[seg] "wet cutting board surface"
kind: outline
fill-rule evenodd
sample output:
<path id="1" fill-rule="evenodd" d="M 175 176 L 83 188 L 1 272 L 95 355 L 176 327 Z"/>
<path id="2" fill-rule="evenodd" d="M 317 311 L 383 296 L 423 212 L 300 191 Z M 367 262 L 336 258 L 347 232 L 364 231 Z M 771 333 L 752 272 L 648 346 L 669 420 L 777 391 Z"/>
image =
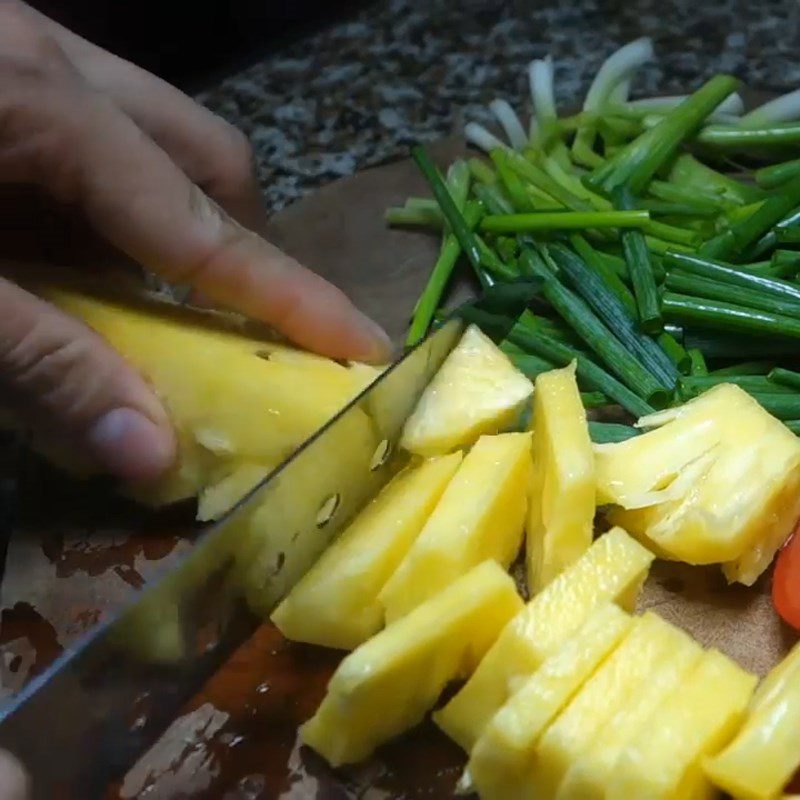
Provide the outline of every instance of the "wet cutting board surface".
<path id="1" fill-rule="evenodd" d="M 226 798 L 338 798 L 449 797 L 464 761 L 460 752 L 428 723 L 385 749 L 370 763 L 338 775 L 296 742 L 296 727 L 311 716 L 341 655 L 328 650 L 286 643 L 273 627 L 266 624 L 210 683 L 142 763 L 108 793 L 108 798 Z M 27 456 L 21 457 L 19 518 L 9 542 L 2 591 L 0 685 L 7 696 L 53 660 L 61 650 L 119 604 L 152 575 L 191 546 L 183 534 L 192 516 L 189 507 L 153 514 L 114 498 L 107 488 L 72 484 Z M 271 221 L 271 240 L 336 283 L 400 342 L 412 307 L 436 255 L 438 239 L 423 233 L 387 229 L 383 222 L 383 209 L 425 191 L 423 182 L 409 161 L 384 166 L 332 184 L 283 212 Z M 762 675 L 793 641 L 771 610 L 768 578 L 752 589 L 727 587 L 717 570 L 664 564 L 656 566 L 641 601 L 708 644 L 719 648 Z M 459 150 L 456 145 L 445 143 L 431 149 L 444 165 Z M 454 288 L 455 296 L 466 296 L 472 289 L 465 279 Z"/>

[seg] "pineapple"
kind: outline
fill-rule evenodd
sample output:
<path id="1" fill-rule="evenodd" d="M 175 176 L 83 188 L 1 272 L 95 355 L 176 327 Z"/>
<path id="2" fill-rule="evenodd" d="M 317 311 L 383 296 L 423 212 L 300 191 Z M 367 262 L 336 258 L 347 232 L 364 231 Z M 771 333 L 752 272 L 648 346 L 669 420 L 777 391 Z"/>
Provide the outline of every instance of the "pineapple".
<path id="1" fill-rule="evenodd" d="M 533 390 L 530 381 L 516 369 L 506 355 L 475 325 L 470 325 L 455 348 L 449 354 L 436 375 L 426 389 L 413 413 L 405 425 L 400 444 L 410 452 L 424 456 L 438 455 L 471 445 L 483 434 L 497 433 L 513 425 Z"/>
<path id="2" fill-rule="evenodd" d="M 536 743 L 549 724 L 631 628 L 632 619 L 616 605 L 607 602 L 597 608 L 564 647 L 545 660 L 540 668 L 524 682 L 490 721 L 473 747 L 462 783 L 463 787 L 477 790 L 482 800 L 521 800 L 532 794 L 531 771 Z"/>
<path id="3" fill-rule="evenodd" d="M 735 738 L 722 752 L 708 760 L 704 766 L 706 774 L 713 783 L 734 797 L 756 800 L 768 800 L 777 796 L 800 765 L 800 649 L 799 643 L 783 661 L 768 675 L 754 696 L 746 722 Z"/>
<path id="4" fill-rule="evenodd" d="M 218 481 L 224 482 L 213 502 L 209 501 L 203 515 L 216 515 L 230 503 L 225 481 L 244 464 L 268 473 L 363 388 L 366 376 L 325 358 L 308 354 L 262 337 L 251 337 L 236 329 L 232 317 L 211 312 L 192 311 L 143 295 L 89 294 L 71 287 L 40 284 L 35 288 L 41 296 L 90 325 L 137 368 L 154 387 L 172 417 L 179 443 L 179 460 L 172 472 L 155 486 L 138 492 L 136 498 L 157 505 L 194 497 Z M 370 424 L 366 413 L 362 424 Z"/>
<path id="5" fill-rule="evenodd" d="M 272 620 L 287 638 L 336 648 L 353 649 L 380 630 L 383 624 L 383 608 L 377 600 L 378 593 L 412 545 L 461 462 L 463 456 L 458 452 L 409 467 L 396 476 L 333 543 L 272 614 Z"/>
<path id="6" fill-rule="evenodd" d="M 505 624 L 523 606 L 512 580 L 495 561 L 485 561 L 396 623 L 390 625 L 345 658 L 331 679 L 326 696 L 313 718 L 301 728 L 301 739 L 334 766 L 359 761 L 369 756 L 376 747 L 419 723 L 449 681 L 469 675 Z"/>
<path id="7" fill-rule="evenodd" d="M 394 574 L 380 592 L 379 599 L 385 610 L 387 624 L 394 621 L 443 588 L 477 563 L 491 557 L 506 568 L 515 557 L 521 543 L 530 477 L 530 433 L 508 433 L 481 437 L 466 457 L 416 540 Z"/>
<path id="8" fill-rule="evenodd" d="M 613 601 L 630 610 L 633 606 L 653 560 L 653 555 L 618 527 L 598 538 L 583 556 L 552 581 L 509 623 L 468 682 L 448 704 L 434 715 L 434 720 L 444 732 L 469 752 L 488 722 L 513 693 L 520 681 L 535 672 L 546 658 L 556 652 L 580 627 L 595 608 L 604 601 Z"/>
<path id="9" fill-rule="evenodd" d="M 674 645 L 660 663 L 656 665 L 644 686 L 634 695 L 630 696 L 612 715 L 603 729 L 603 735 L 596 738 L 570 766 L 561 784 L 558 795 L 561 800 L 604 800 L 605 788 L 620 753 L 641 736 L 647 735 L 646 726 L 654 710 L 672 693 L 681 686 L 702 656 L 702 648 L 687 635 L 673 628 L 669 637 Z"/>
<path id="10" fill-rule="evenodd" d="M 664 411 L 640 420 L 639 425 L 657 429 L 619 444 L 602 445 L 596 448 L 599 501 L 617 504 L 609 518 L 645 540 L 662 556 L 695 564 L 722 563 L 727 579 L 750 585 L 763 572 L 791 531 L 800 513 L 800 440 L 739 387 L 723 383 L 681 407 Z"/>
<path id="11" fill-rule="evenodd" d="M 638 697 L 657 668 L 681 643 L 685 635 L 654 614 L 649 612 L 635 620 L 630 632 L 618 647 L 587 682 L 542 736 L 537 746 L 531 783 L 532 797 L 547 798 L 561 797 L 559 788 L 571 764 L 582 756 L 603 734 L 615 711 L 631 703 L 638 703 Z"/>
<path id="12" fill-rule="evenodd" d="M 528 587 L 535 594 L 586 551 L 592 542 L 595 501 L 594 457 L 585 412 L 575 377 L 575 362 L 568 367 L 540 374 L 536 379 L 533 409 L 533 444 L 534 476 L 527 530 Z"/>
<path id="13" fill-rule="evenodd" d="M 640 736 L 622 751 L 606 786 L 606 800 L 689 798 L 709 796 L 711 788 L 700 767 L 704 757 L 716 754 L 731 738 L 739 727 L 756 683 L 756 677 L 743 670 L 719 652 L 712 650 L 705 653 L 680 687 L 666 697 L 660 706 L 653 711 Z"/>

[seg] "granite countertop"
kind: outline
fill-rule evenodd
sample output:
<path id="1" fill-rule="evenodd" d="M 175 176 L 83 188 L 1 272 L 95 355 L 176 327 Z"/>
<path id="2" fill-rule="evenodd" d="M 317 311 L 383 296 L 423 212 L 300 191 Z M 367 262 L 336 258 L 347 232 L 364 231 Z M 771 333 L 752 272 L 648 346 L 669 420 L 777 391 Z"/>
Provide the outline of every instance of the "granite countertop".
<path id="1" fill-rule="evenodd" d="M 800 4 L 795 0 L 637 0 L 578 0 L 574 3 L 485 0 L 381 0 L 350 19 L 285 48 L 201 94 L 199 99 L 248 133 L 257 152 L 259 173 L 269 210 L 276 211 L 319 186 L 356 171 L 406 155 L 412 142 L 438 139 L 459 130 L 467 119 L 487 121 L 486 104 L 498 95 L 526 111 L 529 103 L 525 66 L 531 59 L 551 54 L 555 60 L 557 101 L 564 108 L 577 106 L 602 59 L 617 46 L 644 34 L 653 37 L 658 62 L 640 73 L 633 94 L 682 93 L 720 70 L 734 74 L 754 88 L 780 93 L 800 87 L 800 59 L 796 53 L 800 34 Z"/>

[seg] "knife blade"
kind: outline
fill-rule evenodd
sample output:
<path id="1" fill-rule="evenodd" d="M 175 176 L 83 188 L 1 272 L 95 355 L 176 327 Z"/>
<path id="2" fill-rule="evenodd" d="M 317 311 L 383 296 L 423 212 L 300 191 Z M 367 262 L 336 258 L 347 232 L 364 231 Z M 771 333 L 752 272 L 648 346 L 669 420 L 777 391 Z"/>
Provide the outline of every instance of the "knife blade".
<path id="1" fill-rule="evenodd" d="M 281 597 L 294 585 L 348 521 L 391 477 L 401 457 L 394 451 L 401 429 L 425 387 L 457 341 L 463 324 L 454 318 L 398 360 L 279 467 L 252 488 L 222 518 L 203 529 L 194 548 L 179 563 L 142 590 L 120 613 L 100 625 L 60 656 L 46 671 L 31 681 L 0 713 L 0 745 L 18 757 L 33 779 L 33 800 L 92 800 L 103 797 L 110 782 L 121 776 L 170 724 L 178 710 L 255 630 Z"/>

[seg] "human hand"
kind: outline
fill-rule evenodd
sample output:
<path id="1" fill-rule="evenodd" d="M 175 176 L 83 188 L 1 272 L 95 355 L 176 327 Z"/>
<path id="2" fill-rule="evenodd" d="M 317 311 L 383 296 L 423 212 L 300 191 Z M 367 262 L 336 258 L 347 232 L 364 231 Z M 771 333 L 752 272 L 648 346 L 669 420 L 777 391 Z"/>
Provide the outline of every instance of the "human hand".
<path id="1" fill-rule="evenodd" d="M 83 40 L 16 0 L 0 0 L 0 184 L 35 187 L 66 209 L 77 210 L 99 236 L 139 264 L 174 283 L 190 285 L 212 302 L 271 324 L 297 344 L 332 357 L 379 361 L 388 355 L 388 339 L 341 292 L 258 236 L 265 217 L 253 171 L 250 145 L 241 133 L 166 83 Z M 0 381 L 13 403 L 32 425 L 69 445 L 89 452 L 100 468 L 127 480 L 152 479 L 175 459 L 175 443 L 165 411 L 146 383 L 102 340 L 82 324 L 0 276 Z"/>
<path id="2" fill-rule="evenodd" d="M 17 760 L 6 751 L 0 750 L 0 800 L 26 800 L 29 796 L 30 785 L 28 777 Z"/>

